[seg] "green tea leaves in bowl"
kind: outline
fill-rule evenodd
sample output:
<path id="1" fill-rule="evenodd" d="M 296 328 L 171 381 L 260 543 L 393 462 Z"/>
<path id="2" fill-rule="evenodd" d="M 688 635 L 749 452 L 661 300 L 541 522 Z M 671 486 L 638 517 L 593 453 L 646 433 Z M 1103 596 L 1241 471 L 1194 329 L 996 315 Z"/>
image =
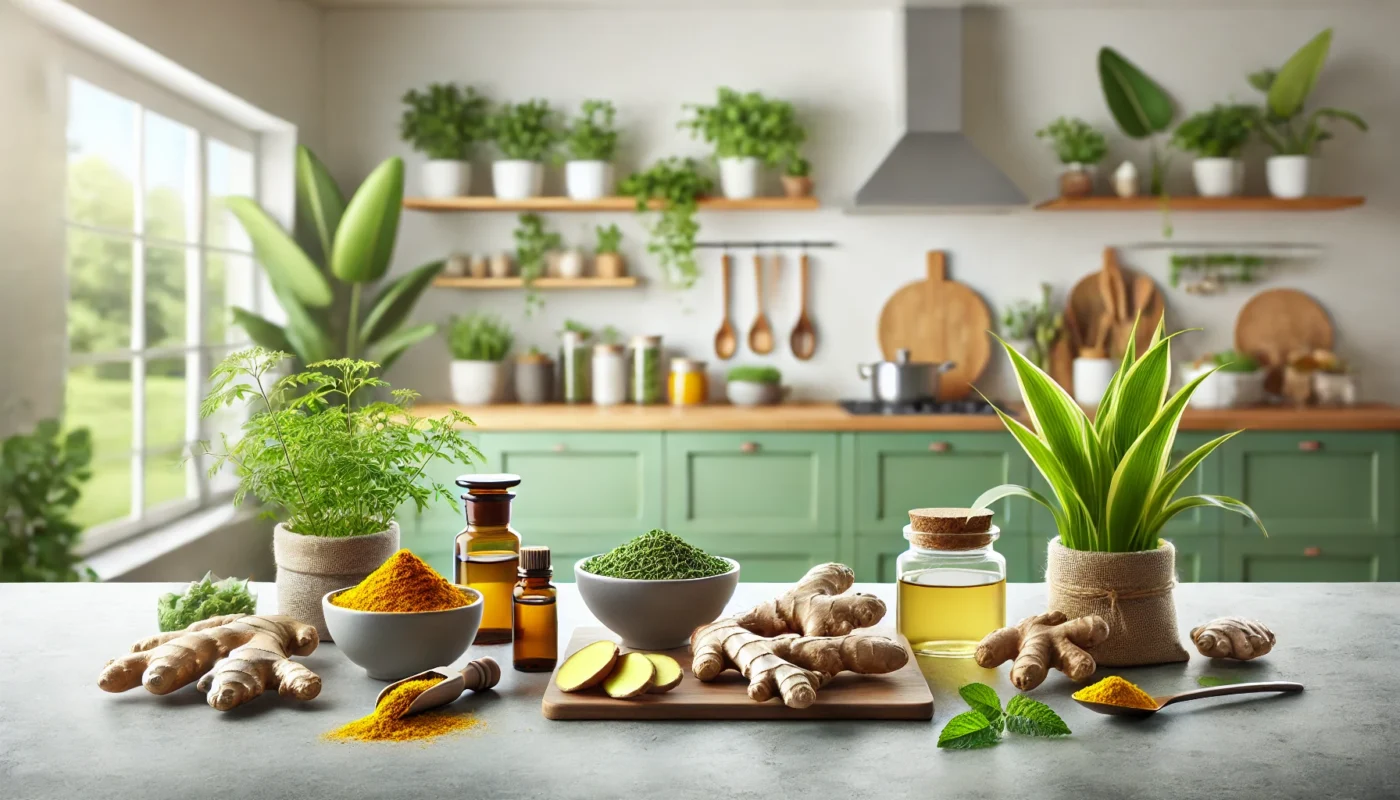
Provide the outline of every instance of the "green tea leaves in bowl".
<path id="1" fill-rule="evenodd" d="M 583 571 L 600 576 L 634 580 L 682 580 L 711 577 L 729 572 L 733 568 L 729 562 L 711 555 L 667 531 L 655 529 L 601 555 L 593 557 L 582 565 Z"/>

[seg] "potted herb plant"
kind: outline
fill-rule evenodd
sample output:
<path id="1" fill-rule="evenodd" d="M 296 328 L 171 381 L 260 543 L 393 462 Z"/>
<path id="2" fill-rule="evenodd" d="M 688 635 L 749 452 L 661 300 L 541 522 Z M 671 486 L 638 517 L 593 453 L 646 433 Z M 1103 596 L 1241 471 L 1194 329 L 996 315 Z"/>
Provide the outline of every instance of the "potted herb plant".
<path id="1" fill-rule="evenodd" d="M 557 115 L 547 101 L 535 99 L 521 104 L 506 103 L 490 116 L 489 127 L 491 139 L 506 158 L 493 162 L 492 173 L 495 197 L 506 200 L 519 200 L 542 195 L 544 174 L 543 161 L 560 138 Z"/>
<path id="2" fill-rule="evenodd" d="M 782 398 L 781 373 L 777 368 L 769 366 L 737 366 L 728 371 L 726 385 L 726 397 L 732 405 L 748 407 L 777 404 Z"/>
<path id="3" fill-rule="evenodd" d="M 499 401 L 504 386 L 503 363 L 513 343 L 513 336 L 509 328 L 500 318 L 484 313 L 476 313 L 461 317 L 454 317 L 447 329 L 447 342 L 453 358 L 450 368 L 450 379 L 453 401 L 462 405 L 484 405 Z"/>
<path id="4" fill-rule="evenodd" d="M 758 195 L 760 165 L 776 167 L 784 156 L 793 152 L 805 139 L 805 131 L 797 121 L 792 103 L 769 99 L 757 92 L 742 93 L 727 87 L 720 87 L 715 105 L 688 104 L 685 108 L 693 115 L 678 125 L 714 146 L 719 165 L 721 188 L 726 198 L 747 199 Z"/>
<path id="5" fill-rule="evenodd" d="M 623 194 L 634 197 L 638 214 L 648 214 L 652 200 L 661 202 L 655 217 L 648 226 L 650 237 L 647 250 L 655 255 L 671 284 L 680 288 L 688 288 L 694 284 L 700 272 L 694 254 L 696 238 L 701 226 L 695 220 L 699 198 L 713 188 L 712 181 L 699 173 L 695 160 L 670 157 L 661 160 L 645 171 L 632 174 L 621 183 L 620 190 Z"/>
<path id="6" fill-rule="evenodd" d="M 528 352 L 517 357 L 514 372 L 514 385 L 516 399 L 523 404 L 541 404 L 550 402 L 553 398 L 553 385 L 554 363 L 552 359 L 535 347 L 530 347 Z"/>
<path id="7" fill-rule="evenodd" d="M 562 237 L 556 232 L 545 231 L 543 219 L 538 215 L 531 212 L 518 216 L 518 225 L 513 234 L 516 245 L 516 260 L 523 283 L 526 289 L 526 314 L 531 314 L 536 307 L 544 304 L 533 288 L 534 281 L 544 274 L 549 254 L 560 249 L 562 245 Z"/>
<path id="8" fill-rule="evenodd" d="M 626 273 L 626 267 L 625 262 L 619 250 L 622 234 L 616 223 L 606 227 L 596 226 L 595 271 L 598 278 L 616 278 L 623 277 Z"/>
<path id="9" fill-rule="evenodd" d="M 1048 371 L 1050 351 L 1063 326 L 1063 313 L 1051 309 L 1051 285 L 1042 282 L 1040 302 L 1020 301 L 1008 308 L 1002 316 L 1002 330 L 1010 345 L 1042 369 Z"/>
<path id="10" fill-rule="evenodd" d="M 486 135 L 487 101 L 470 86 L 460 87 L 453 83 L 429 84 L 426 91 L 410 90 L 402 98 L 405 108 L 399 125 L 402 139 L 428 158 L 421 168 L 422 193 L 429 198 L 446 198 L 469 195 L 470 191 L 472 145 Z"/>
<path id="11" fill-rule="evenodd" d="M 1106 140 L 1102 133 L 1082 119 L 1060 117 L 1035 133 L 1038 138 L 1050 140 L 1064 169 L 1059 180 L 1060 195 L 1064 197 L 1083 197 L 1093 194 L 1096 166 L 1106 156 L 1107 150 Z"/>
<path id="12" fill-rule="evenodd" d="M 1257 360 L 1250 356 L 1232 351 L 1206 355 L 1192 363 L 1183 376 L 1189 382 L 1199 376 L 1205 376 L 1189 402 L 1192 408 L 1214 409 L 1251 406 L 1261 403 L 1264 398 L 1264 384 L 1266 375 Z"/>
<path id="13" fill-rule="evenodd" d="M 278 612 L 315 626 L 323 639 L 329 639 L 320 599 L 329 592 L 358 583 L 399 549 L 399 527 L 393 515 L 410 500 L 422 512 L 435 497 L 455 506 L 454 495 L 423 472 L 437 458 L 464 467 L 480 460 L 480 453 L 455 430 L 472 422 L 467 416 L 454 411 L 433 419 L 417 418 L 407 412 L 418 395 L 410 390 L 393 391 L 389 402 L 368 401 L 365 397 L 390 387 L 372 374 L 379 365 L 349 358 L 313 363 L 303 372 L 276 379 L 273 374 L 288 355 L 254 347 L 228 355 L 215 369 L 200 414 L 206 418 L 227 406 L 243 403 L 253 412 L 237 441 L 225 438 L 217 451 L 202 442 L 201 451 L 212 458 L 211 472 L 231 464 L 240 482 L 235 503 L 251 493 L 281 519 L 274 532 Z"/>
<path id="14" fill-rule="evenodd" d="M 1023 497 L 1048 508 L 1060 535 L 1050 542 L 1047 575 L 1049 610 L 1064 612 L 1069 619 L 1096 613 L 1109 622 L 1110 636 L 1093 650 L 1095 659 L 1101 666 L 1126 666 L 1186 661 L 1188 656 L 1180 643 L 1172 592 L 1175 581 L 1174 548 L 1160 536 L 1163 526 L 1177 514 L 1199 507 L 1215 507 L 1243 515 L 1264 529 L 1251 507 L 1233 498 L 1209 495 L 1176 496 L 1196 467 L 1218 447 L 1237 433 L 1228 433 L 1201 446 L 1167 469 L 1182 411 L 1210 372 L 1198 376 L 1170 396 L 1170 340 L 1159 323 L 1143 356 L 1135 359 L 1134 348 L 1128 348 L 1092 420 L 1052 378 L 1003 342 L 1014 368 L 1030 425 L 996 410 L 1003 422 L 1045 478 L 1055 497 L 1055 504 L 1035 490 L 1008 484 L 987 490 L 972 505 L 982 509 L 1005 497 Z"/>
<path id="15" fill-rule="evenodd" d="M 569 157 L 565 165 L 566 194 L 574 200 L 594 200 L 611 194 L 614 187 L 614 175 L 612 163 L 618 142 L 618 133 L 614 127 L 616 110 L 610 101 L 589 99 L 583 102 L 580 114 L 567 129 L 564 141 Z"/>
<path id="16" fill-rule="evenodd" d="M 792 198 L 807 197 L 811 195 L 813 186 L 810 174 L 810 163 L 804 158 L 800 156 L 793 156 L 786 161 L 781 179 L 785 195 Z"/>
<path id="17" fill-rule="evenodd" d="M 1279 70 L 1263 70 L 1250 75 L 1248 82 L 1266 95 L 1266 103 L 1256 124 L 1260 136 L 1276 153 L 1266 161 L 1267 181 L 1271 195 L 1282 198 L 1299 198 L 1307 195 L 1311 160 L 1322 142 L 1333 137 L 1323 126 L 1325 120 L 1342 120 L 1365 132 L 1368 128 L 1364 120 L 1355 113 L 1335 108 L 1319 108 L 1304 116 L 1304 106 L 1325 63 L 1330 48 L 1332 30 L 1326 29 L 1301 48 Z"/>
<path id="18" fill-rule="evenodd" d="M 1223 197 L 1239 194 L 1243 189 L 1244 166 L 1239 154 L 1251 136 L 1254 120 L 1258 118 L 1258 109 L 1247 105 L 1229 105 L 1217 104 L 1209 110 L 1195 114 L 1178 126 L 1173 135 L 1172 144 L 1178 149 L 1192 153 L 1196 156 L 1192 166 L 1193 175 L 1198 194 L 1207 197 Z"/>

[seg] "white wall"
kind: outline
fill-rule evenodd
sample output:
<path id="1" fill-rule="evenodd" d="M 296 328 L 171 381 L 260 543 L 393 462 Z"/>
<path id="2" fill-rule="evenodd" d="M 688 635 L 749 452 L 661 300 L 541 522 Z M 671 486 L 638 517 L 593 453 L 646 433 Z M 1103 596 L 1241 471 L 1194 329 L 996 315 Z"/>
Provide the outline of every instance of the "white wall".
<path id="1" fill-rule="evenodd" d="M 585 97 L 609 97 L 619 105 L 626 131 L 623 172 L 665 154 L 705 155 L 705 148 L 674 128 L 683 102 L 709 101 L 720 84 L 794 100 L 808 123 L 817 189 L 828 210 L 807 214 L 705 215 L 701 238 L 836 239 L 842 249 L 816 255 L 812 309 L 822 337 L 816 358 L 802 364 L 783 352 L 766 360 L 784 369 L 805 397 L 863 396 L 854 364 L 877 357 L 876 322 L 885 299 L 903 283 L 921 277 L 926 249 L 949 249 L 953 276 L 975 287 L 994 307 L 1035 295 L 1042 279 L 1064 291 L 1083 274 L 1098 269 L 1104 245 L 1158 240 L 1161 220 L 1154 214 L 847 216 L 840 211 L 896 137 L 895 12 L 887 10 L 724 10 L 329 10 L 325 27 L 325 158 L 344 183 L 351 185 L 388 154 L 408 154 L 395 135 L 402 91 L 434 81 L 469 81 L 501 100 L 540 96 L 572 108 Z M 1400 67 L 1400 10 L 1370 8 L 1333 10 L 968 10 L 966 17 L 965 117 L 973 139 L 1036 199 L 1052 194 L 1056 165 L 1032 131 L 1059 114 L 1080 115 L 1111 129 L 1093 65 L 1098 46 L 1111 43 L 1142 65 L 1192 111 L 1216 101 L 1253 99 L 1243 74 L 1281 61 L 1324 26 L 1337 28 L 1332 59 L 1315 95 L 1318 102 L 1356 109 L 1373 124 L 1368 137 L 1345 131 L 1326 147 L 1318 190 L 1370 195 L 1366 209 L 1337 214 L 1175 216 L 1178 240 L 1315 242 L 1326 248 L 1320 260 L 1258 287 L 1292 285 L 1313 293 L 1334 316 L 1340 351 L 1362 371 L 1368 397 L 1400 401 L 1400 355 L 1391 344 L 1389 310 L 1400 293 L 1400 276 L 1393 264 L 1400 238 L 1395 222 L 1400 163 L 1393 151 L 1400 108 L 1392 99 Z M 707 255 L 703 280 L 687 294 L 652 284 L 640 292 L 550 293 L 545 311 L 526 322 L 521 294 L 434 291 L 418 310 L 431 320 L 479 307 L 491 307 L 519 323 L 521 345 L 549 346 L 564 318 L 616 325 L 627 333 L 659 333 L 677 350 L 712 360 L 711 341 L 720 320 L 717 255 Z M 511 247 L 512 215 L 409 215 L 404 215 L 395 270 L 403 270 L 451 251 L 489 251 Z M 1207 300 L 1166 290 L 1171 324 L 1207 328 L 1188 343 L 1192 351 L 1228 347 L 1236 311 L 1254 290 L 1237 288 Z M 446 347 L 433 340 L 407 355 L 391 379 L 440 400 L 447 396 Z M 796 269 L 787 265 L 769 313 L 784 342 L 796 315 Z M 569 240 L 590 244 L 592 226 L 609 218 L 552 214 L 548 221 Z M 745 257 L 738 272 L 735 318 L 746 329 L 754 313 L 752 269 Z M 621 217 L 629 256 L 653 279 L 656 268 L 642 255 L 643 232 L 631 215 Z M 1165 289 L 1165 255 L 1128 253 L 1127 265 L 1147 268 Z M 1251 162 L 1251 189 L 1261 191 L 1262 155 Z M 1111 160 L 1144 150 L 1115 140 Z M 1185 189 L 1186 159 L 1179 156 L 1174 183 Z M 988 385 L 1005 390 L 1005 378 L 995 363 Z M 741 352 L 736 364 L 758 360 Z"/>

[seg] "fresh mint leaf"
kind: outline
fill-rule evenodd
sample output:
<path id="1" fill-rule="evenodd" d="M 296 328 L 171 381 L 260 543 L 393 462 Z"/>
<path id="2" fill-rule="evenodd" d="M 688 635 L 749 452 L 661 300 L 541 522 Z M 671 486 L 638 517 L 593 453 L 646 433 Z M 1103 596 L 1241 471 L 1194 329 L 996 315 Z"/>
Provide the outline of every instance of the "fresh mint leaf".
<path id="1" fill-rule="evenodd" d="M 1219 686 L 1235 684 L 1242 682 L 1242 678 L 1238 677 L 1216 676 L 1204 675 L 1197 678 L 1197 685 L 1203 688 L 1209 688 Z"/>
<path id="2" fill-rule="evenodd" d="M 940 733 L 937 747 L 949 749 L 974 749 L 996 745 L 1000 740 L 1000 731 L 980 713 L 976 711 L 968 711 L 955 716 L 948 722 Z"/>
<path id="3" fill-rule="evenodd" d="M 1053 710 L 1043 703 L 1023 695 L 1018 695 L 1009 701 L 1006 708 L 1006 726 L 1008 730 L 1017 734 L 1047 737 L 1067 735 L 1071 733 L 1067 725 Z"/>
<path id="4" fill-rule="evenodd" d="M 994 727 L 1001 729 L 1003 713 L 999 698 L 995 690 L 986 684 L 974 682 L 963 686 L 959 690 L 959 694 L 973 710 L 979 713 Z"/>

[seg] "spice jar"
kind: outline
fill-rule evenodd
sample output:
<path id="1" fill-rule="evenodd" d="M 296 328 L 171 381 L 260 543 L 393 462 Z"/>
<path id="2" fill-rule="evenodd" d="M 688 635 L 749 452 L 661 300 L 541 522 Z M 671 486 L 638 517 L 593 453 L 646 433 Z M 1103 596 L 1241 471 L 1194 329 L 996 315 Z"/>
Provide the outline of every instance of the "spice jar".
<path id="1" fill-rule="evenodd" d="M 590 361 L 591 357 L 587 342 L 589 338 L 586 332 L 575 330 L 563 330 L 561 334 L 561 349 L 559 361 L 560 373 L 559 384 L 563 402 L 570 404 L 587 403 L 590 399 Z"/>
<path id="2" fill-rule="evenodd" d="M 662 367 L 662 341 L 660 336 L 634 336 L 631 341 L 631 364 L 628 388 L 629 398 L 633 403 L 643 405 L 662 403 L 664 394 Z"/>
<path id="3" fill-rule="evenodd" d="M 705 362 L 687 358 L 674 358 L 671 362 L 670 387 L 670 403 L 675 406 L 693 406 L 705 404 L 708 394 L 705 370 Z"/>
<path id="4" fill-rule="evenodd" d="M 594 404 L 600 406 L 617 405 L 625 401 L 627 386 L 627 374 L 623 346 L 615 344 L 601 343 L 594 345 L 592 359 L 592 392 Z"/>
<path id="5" fill-rule="evenodd" d="M 922 655 L 965 658 L 973 656 L 978 644 L 988 633 L 1005 626 L 1006 560 L 992 548 L 1000 529 L 993 524 L 985 533 L 922 533 L 908 525 L 903 530 L 904 537 L 910 542 L 909 549 L 897 557 L 897 628 L 910 642 L 915 652 Z"/>

